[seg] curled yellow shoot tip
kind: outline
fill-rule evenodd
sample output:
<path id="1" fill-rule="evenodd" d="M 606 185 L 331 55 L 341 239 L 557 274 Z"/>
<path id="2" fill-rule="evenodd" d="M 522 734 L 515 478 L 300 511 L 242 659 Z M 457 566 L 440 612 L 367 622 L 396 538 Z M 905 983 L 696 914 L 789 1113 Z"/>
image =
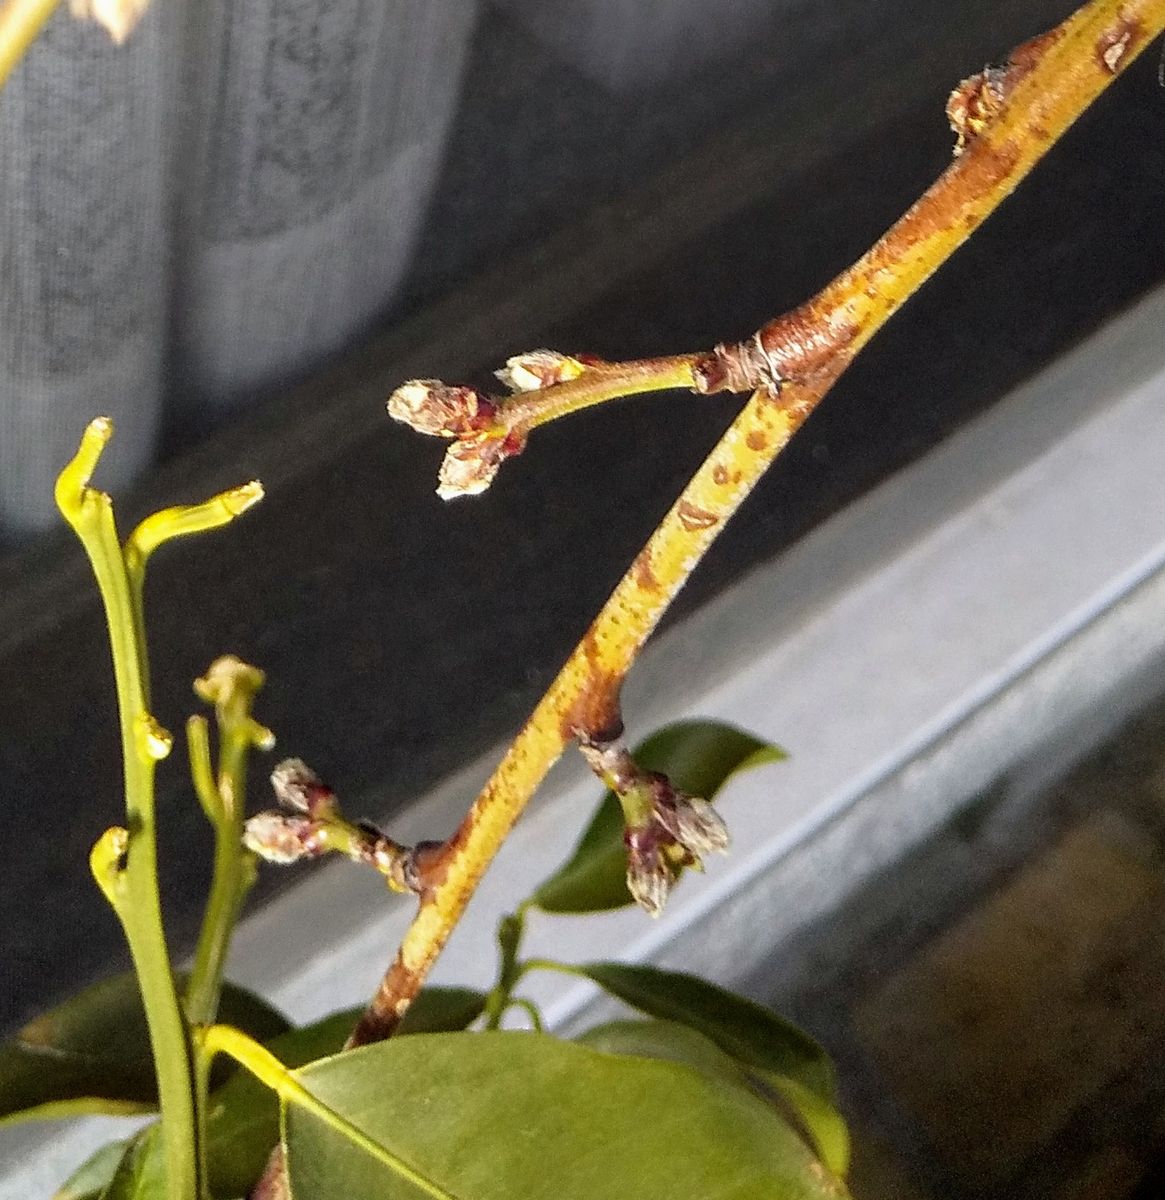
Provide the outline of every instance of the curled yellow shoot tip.
<path id="1" fill-rule="evenodd" d="M 149 556 L 163 543 L 175 538 L 212 529 L 226 524 L 249 509 L 264 496 L 262 485 L 256 480 L 218 494 L 199 504 L 172 507 L 158 511 L 145 518 L 129 536 L 125 549 L 126 559 L 132 572 L 141 572 Z"/>
<path id="2" fill-rule="evenodd" d="M 192 715 L 187 720 L 186 729 L 190 771 L 196 796 L 207 818 L 214 827 L 223 820 L 223 805 L 215 779 L 211 758 L 208 721 L 203 715 Z"/>
<path id="3" fill-rule="evenodd" d="M 113 433 L 113 421 L 107 417 L 97 417 L 85 428 L 77 453 L 60 473 L 55 486 L 55 498 L 58 508 L 70 525 L 77 529 L 84 518 L 87 501 L 100 497 L 108 502 L 108 497 L 90 488 L 89 484 L 98 462 Z"/>

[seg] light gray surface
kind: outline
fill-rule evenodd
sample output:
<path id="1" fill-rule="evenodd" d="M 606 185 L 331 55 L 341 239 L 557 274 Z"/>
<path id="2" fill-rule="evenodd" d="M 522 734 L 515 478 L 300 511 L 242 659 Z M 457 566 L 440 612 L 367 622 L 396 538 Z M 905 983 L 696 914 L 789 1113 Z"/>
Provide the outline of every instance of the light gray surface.
<path id="1" fill-rule="evenodd" d="M 529 949 L 571 958 L 616 956 L 679 964 L 733 982 L 772 956 L 774 946 L 918 841 L 996 774 L 1038 751 L 1032 772 L 1057 770 L 1098 739 L 1155 686 L 1165 644 L 1165 471 L 1165 347 L 1159 338 L 1165 299 L 1159 291 L 928 457 L 828 524 L 782 559 L 754 574 L 651 647 L 629 685 L 626 712 L 632 736 L 663 720 L 696 714 L 733 720 L 789 747 L 791 760 L 734 781 L 721 806 L 735 836 L 733 855 L 711 864 L 707 878 L 685 883 L 657 924 L 632 911 L 585 919 L 535 919 Z M 382 888 L 341 867 L 326 869 L 245 923 L 236 943 L 232 973 L 303 1020 L 367 996 L 407 920 L 409 905 L 385 900 Z M 597 789 L 570 759 L 511 839 L 438 967 L 437 978 L 484 984 L 492 968 L 494 920 L 552 868 L 570 848 Z M 0 1187 L 1 1200 L 43 1195 L 97 1133 L 84 1124 L 65 1135 L 25 1129 L 5 1133 L 4 1159 L 21 1164 Z M 393 828 L 405 839 L 449 829 L 495 756 L 489 755 L 424 799 Z M 587 987 L 534 979 L 531 989 L 560 1028 L 594 1011 Z"/>

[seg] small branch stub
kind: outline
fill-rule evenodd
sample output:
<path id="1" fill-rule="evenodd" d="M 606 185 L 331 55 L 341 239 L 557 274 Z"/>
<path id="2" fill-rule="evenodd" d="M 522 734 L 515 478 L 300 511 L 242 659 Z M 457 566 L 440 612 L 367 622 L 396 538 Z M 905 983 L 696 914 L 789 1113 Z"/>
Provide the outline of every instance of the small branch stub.
<path id="1" fill-rule="evenodd" d="M 233 655 L 224 655 L 212 662 L 204 675 L 193 682 L 193 690 L 200 699 L 214 707 L 220 730 L 235 732 L 245 737 L 248 744 L 262 751 L 269 751 L 275 746 L 275 733 L 250 717 L 250 709 L 257 694 L 265 683 L 265 672 Z"/>
<path id="2" fill-rule="evenodd" d="M 640 768 L 622 742 L 597 742 L 580 738 L 579 749 L 592 770 L 618 798 L 623 809 L 625 824 L 624 839 L 628 854 L 627 887 L 638 904 L 653 918 L 660 915 L 670 892 L 685 867 L 702 870 L 702 856 L 712 852 L 726 852 L 730 841 L 726 825 L 709 802 L 675 788 L 665 775 Z"/>
<path id="3" fill-rule="evenodd" d="M 946 114 L 957 139 L 953 154 L 957 157 L 963 153 L 969 142 L 981 133 L 1001 108 L 1006 97 L 1005 82 L 1008 72 L 1004 69 L 990 67 L 962 81 L 951 93 L 946 106 Z"/>
<path id="4" fill-rule="evenodd" d="M 107 901 L 117 914 L 121 917 L 125 890 L 125 872 L 129 847 L 129 833 L 124 827 L 115 826 L 107 829 L 95 843 L 90 854 L 90 869 L 96 883 Z"/>

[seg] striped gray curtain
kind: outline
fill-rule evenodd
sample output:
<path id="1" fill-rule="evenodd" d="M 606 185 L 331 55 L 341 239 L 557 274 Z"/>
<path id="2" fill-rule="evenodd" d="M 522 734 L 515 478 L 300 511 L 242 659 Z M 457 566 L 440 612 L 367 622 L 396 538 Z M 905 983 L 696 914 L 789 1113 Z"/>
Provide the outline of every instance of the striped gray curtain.
<path id="1" fill-rule="evenodd" d="M 226 410 L 303 371 L 359 333 L 391 305 L 426 208 L 454 107 L 476 7 L 472 0 L 254 0 L 217 4 L 156 0 L 125 47 L 114 47 L 105 32 L 60 10 L 0 95 L 0 527 L 11 537 L 52 524 L 52 483 L 88 419 L 102 412 L 114 417 L 120 430 L 103 465 L 103 483 L 115 487 L 130 481 L 153 456 L 162 422 L 186 429 L 210 425 Z"/>

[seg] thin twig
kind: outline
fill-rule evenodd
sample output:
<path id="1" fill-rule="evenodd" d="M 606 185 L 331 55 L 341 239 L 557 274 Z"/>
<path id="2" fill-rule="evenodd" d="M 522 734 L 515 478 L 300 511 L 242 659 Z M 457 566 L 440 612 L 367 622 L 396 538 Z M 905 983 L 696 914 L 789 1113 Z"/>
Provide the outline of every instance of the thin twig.
<path id="1" fill-rule="evenodd" d="M 623 677 L 687 577 L 760 477 L 867 342 L 1012 191 L 1073 122 L 1165 27 L 1165 0 L 1093 0 L 1058 27 L 1016 49 L 1007 67 L 970 78 L 952 97 L 951 114 L 960 134 L 957 157 L 929 190 L 865 255 L 806 304 L 764 326 L 748 343 L 718 347 L 693 366 L 698 391 L 757 389 L 633 563 L 518 735 L 429 873 L 416 917 L 349 1044 L 357 1046 L 389 1037 L 419 990 L 480 880 L 526 803 L 567 744 L 581 735 L 598 738 L 619 726 L 618 696 Z"/>

